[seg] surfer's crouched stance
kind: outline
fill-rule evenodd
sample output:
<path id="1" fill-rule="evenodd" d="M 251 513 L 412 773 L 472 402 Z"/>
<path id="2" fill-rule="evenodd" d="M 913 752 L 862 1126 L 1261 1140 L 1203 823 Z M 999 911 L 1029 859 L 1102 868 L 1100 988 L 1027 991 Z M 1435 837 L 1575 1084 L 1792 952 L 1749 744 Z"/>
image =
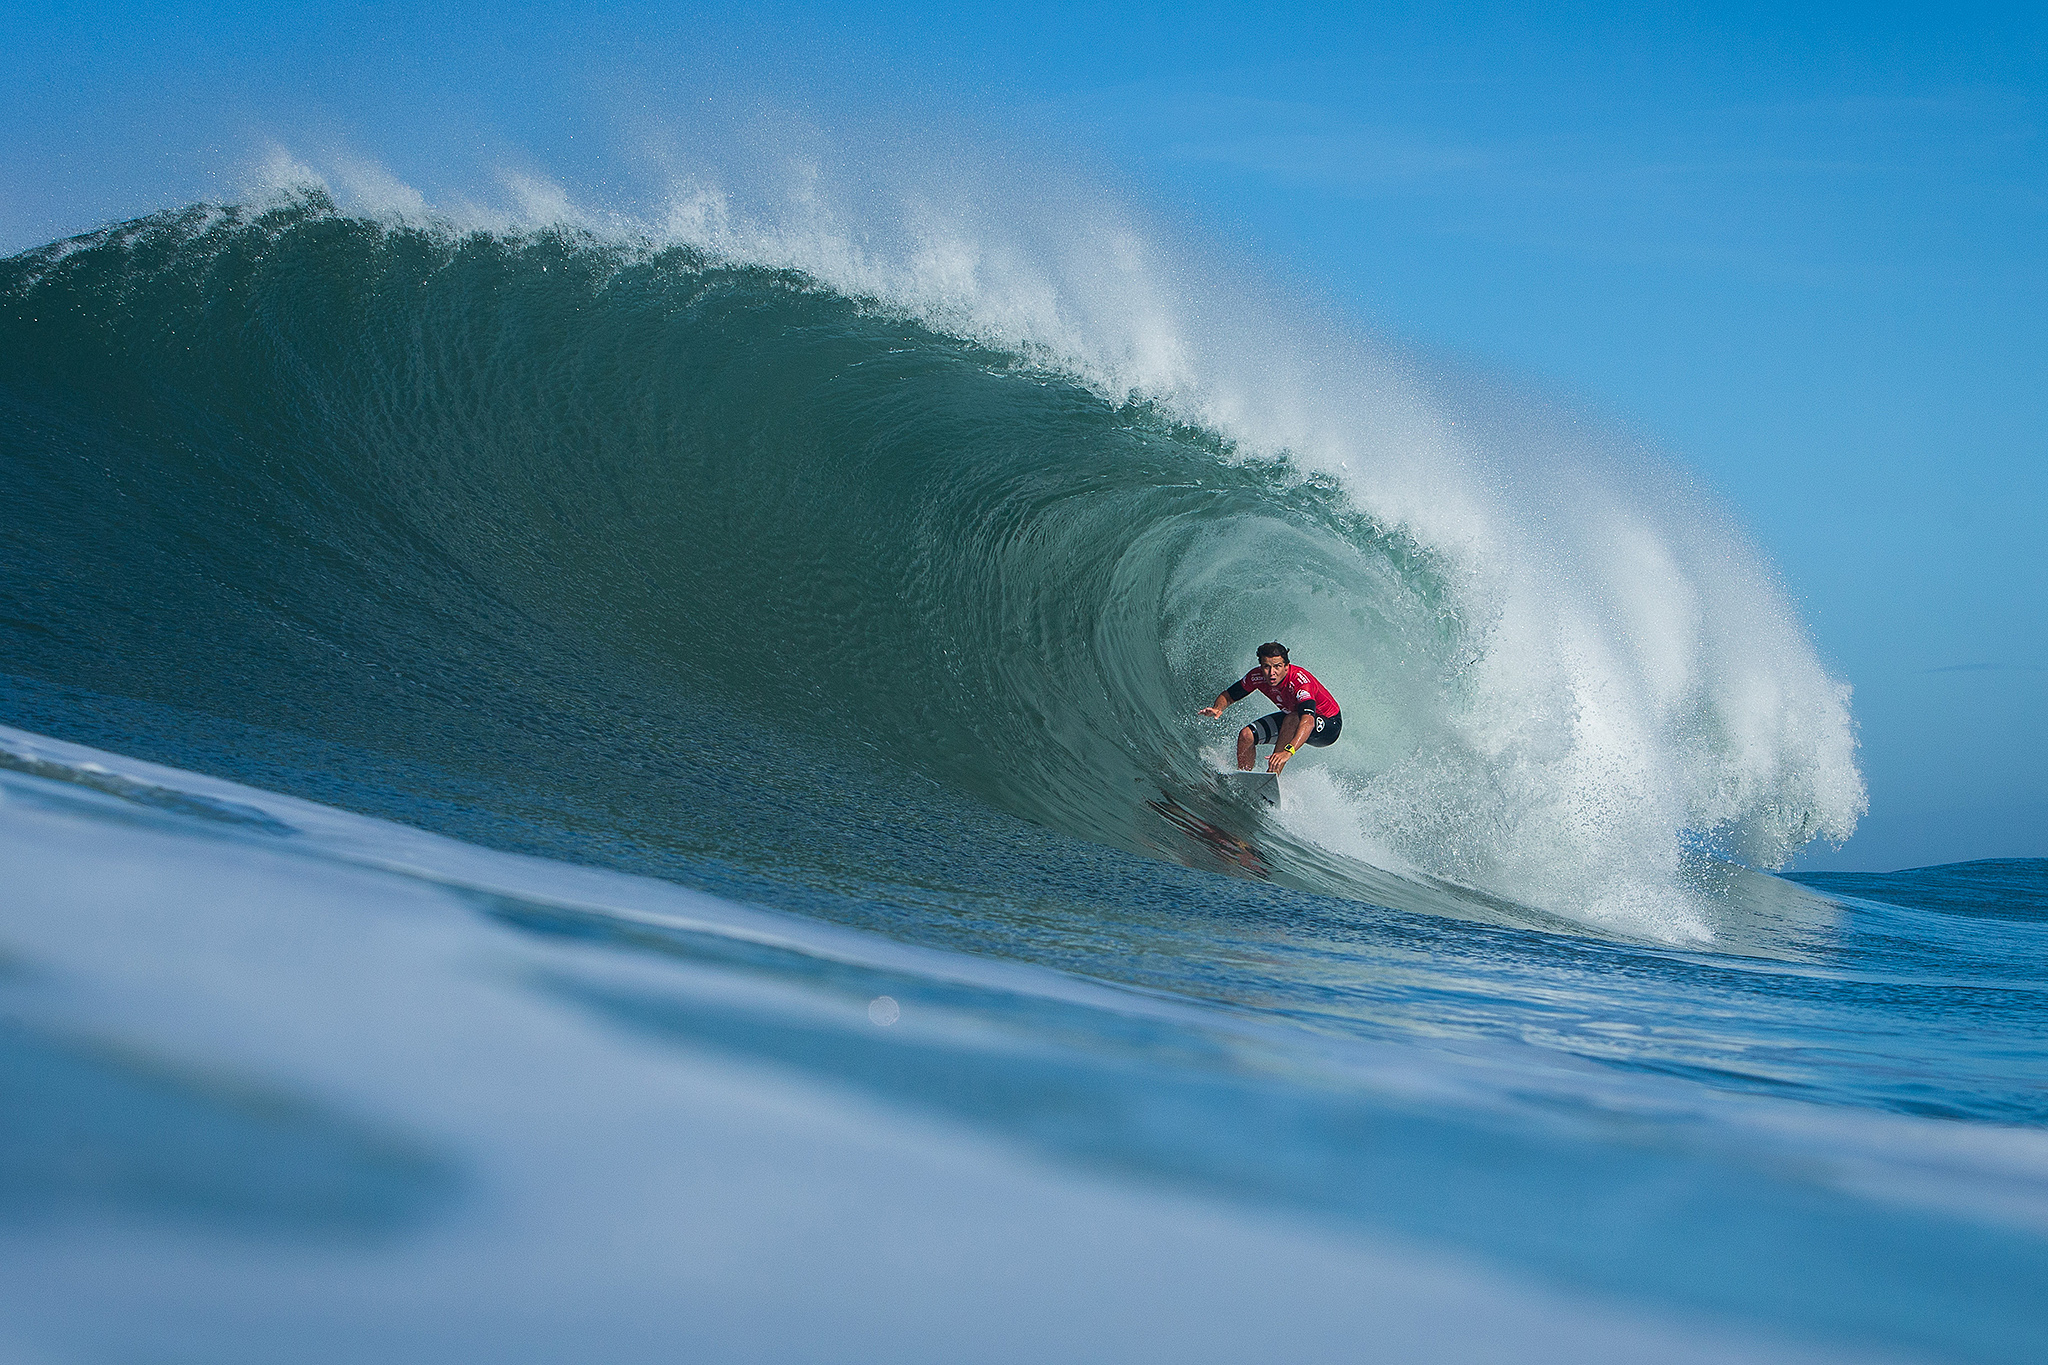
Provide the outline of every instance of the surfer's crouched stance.
<path id="1" fill-rule="evenodd" d="M 1291 665 L 1287 649 L 1275 641 L 1258 647 L 1258 666 L 1217 696 L 1214 705 L 1200 709 L 1199 715 L 1219 718 L 1227 707 L 1257 690 L 1282 709 L 1240 729 L 1237 742 L 1237 762 L 1239 770 L 1252 770 L 1257 744 L 1275 745 L 1268 761 L 1268 772 L 1277 773 L 1302 746 L 1325 747 L 1337 741 L 1341 730 L 1341 714 L 1337 702 L 1325 687 L 1305 669 Z"/>

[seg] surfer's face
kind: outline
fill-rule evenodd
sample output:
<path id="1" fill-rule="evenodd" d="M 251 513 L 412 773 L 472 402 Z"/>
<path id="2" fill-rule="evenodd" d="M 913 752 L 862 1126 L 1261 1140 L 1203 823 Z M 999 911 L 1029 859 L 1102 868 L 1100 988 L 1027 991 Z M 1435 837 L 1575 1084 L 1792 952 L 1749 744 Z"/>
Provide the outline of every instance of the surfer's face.
<path id="1" fill-rule="evenodd" d="M 1287 661 L 1277 656 L 1259 658 L 1259 664 L 1270 682 L 1277 683 L 1284 677 L 1289 667 Z"/>

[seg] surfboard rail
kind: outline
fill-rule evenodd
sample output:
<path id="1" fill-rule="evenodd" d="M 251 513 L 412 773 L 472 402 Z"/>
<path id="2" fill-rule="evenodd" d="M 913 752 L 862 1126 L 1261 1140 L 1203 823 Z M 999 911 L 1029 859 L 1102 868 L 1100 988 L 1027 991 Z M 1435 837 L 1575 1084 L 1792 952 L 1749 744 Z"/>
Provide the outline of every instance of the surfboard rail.
<path id="1" fill-rule="evenodd" d="M 1267 806 L 1277 809 L 1281 804 L 1280 774 L 1255 770 L 1251 771 L 1235 771 L 1222 774 L 1227 788 L 1237 791 Z"/>

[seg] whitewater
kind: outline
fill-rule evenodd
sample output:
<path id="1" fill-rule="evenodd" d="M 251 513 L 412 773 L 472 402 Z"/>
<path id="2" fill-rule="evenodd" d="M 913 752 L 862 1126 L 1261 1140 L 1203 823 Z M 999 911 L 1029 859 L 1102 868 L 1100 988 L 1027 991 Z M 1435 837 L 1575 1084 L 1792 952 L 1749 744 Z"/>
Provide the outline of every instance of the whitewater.
<path id="1" fill-rule="evenodd" d="M 1030 207 L 953 167 L 908 189 L 807 173 L 768 197 L 700 183 L 631 218 L 516 180 L 517 213 L 446 212 L 358 167 L 353 190 L 284 161 L 260 193 L 125 223 L 0 261 L 0 842 L 5 844 L 0 1248 L 12 1299 L 0 1343 L 25 1359 L 1609 1359 L 2027 1359 L 2048 1345 L 2048 1161 L 2040 1062 L 2047 866 L 2019 861 L 1879 876 L 1770 874 L 1805 845 L 1847 837 L 1866 807 L 1848 688 L 1827 671 L 1772 570 L 1716 501 L 1667 463 L 1537 403 L 1439 374 L 1093 200 Z M 1344 739 L 1293 764 L 1277 813 L 1222 784 L 1235 725 L 1193 714 L 1277 637 L 1345 703 Z"/>

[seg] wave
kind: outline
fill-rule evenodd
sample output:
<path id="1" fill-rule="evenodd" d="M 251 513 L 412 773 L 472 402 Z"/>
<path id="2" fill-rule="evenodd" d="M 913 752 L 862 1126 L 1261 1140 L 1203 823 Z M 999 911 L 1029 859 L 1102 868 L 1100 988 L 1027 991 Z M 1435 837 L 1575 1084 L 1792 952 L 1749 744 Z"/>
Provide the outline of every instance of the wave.
<path id="1" fill-rule="evenodd" d="M 7 672 L 412 755 L 447 772 L 559 791 L 581 780 L 613 793 L 577 818 L 630 825 L 630 792 L 684 779 L 687 810 L 740 803 L 747 827 L 799 782 L 814 824 L 941 826 L 977 804 L 1093 841 L 1370 899 L 1685 941 L 1717 932 L 1704 853 L 1772 867 L 1814 838 L 1845 839 L 1865 806 L 1846 687 L 1828 677 L 1766 566 L 1714 506 L 1656 463 L 1611 453 L 1517 409 L 1442 390 L 1371 347 L 1293 339 L 1269 310 L 1235 322 L 1213 290 L 1172 291 L 1154 245 L 1109 231 L 1066 255 L 944 222 L 882 245 L 858 232 L 764 226 L 717 197 L 694 197 L 657 228 L 576 224 L 478 229 L 343 210 L 321 189 L 247 206 L 192 206 L 0 262 L 0 433 L 14 489 L 4 506 Z M 1192 716 L 1264 639 L 1284 639 L 1345 704 L 1346 738 L 1292 778 L 1288 808 L 1272 817 L 1238 807 L 1213 779 L 1234 726 Z"/>

